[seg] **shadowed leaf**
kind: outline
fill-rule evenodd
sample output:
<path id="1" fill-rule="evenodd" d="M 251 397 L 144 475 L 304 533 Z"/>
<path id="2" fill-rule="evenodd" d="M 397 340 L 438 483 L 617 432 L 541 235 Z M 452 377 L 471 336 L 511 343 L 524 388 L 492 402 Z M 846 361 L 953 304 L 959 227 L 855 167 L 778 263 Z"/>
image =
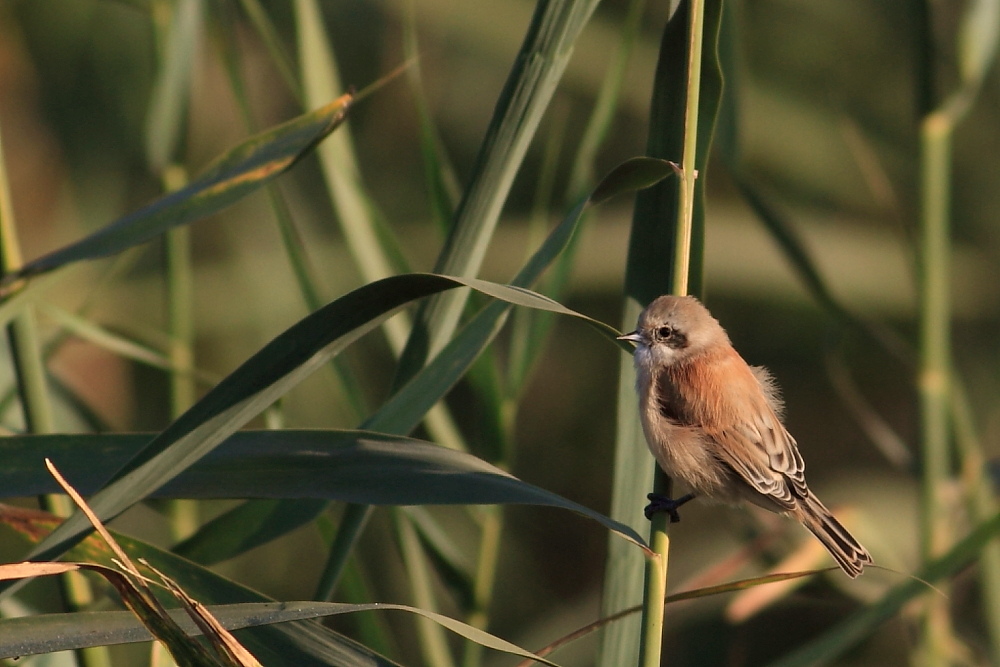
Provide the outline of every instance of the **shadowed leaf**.
<path id="1" fill-rule="evenodd" d="M 313 621 L 300 621 L 237 631 L 239 640 L 268 667 L 328 667 L 333 664 L 345 667 L 396 667 L 396 663 L 390 661 L 367 648 Z M 207 604 L 257 602 L 275 602 L 259 593 L 218 575 L 207 569 L 149 544 L 112 531 L 115 540 L 136 561 L 142 560 L 138 567 L 143 575 L 152 578 L 157 575 L 141 563 L 146 562 L 158 571 L 177 581 L 184 581 L 186 592 Z M 4 538 L 9 539 L 15 533 L 32 542 L 40 541 L 59 525 L 60 519 L 43 512 L 0 505 L 0 524 L 6 527 Z M 92 535 L 68 551 L 65 557 L 73 561 L 112 566 L 114 554 L 105 542 Z M 26 635 L 7 631 L 8 625 L 0 621 L 0 645 L 19 640 Z"/>
<path id="2" fill-rule="evenodd" d="M 150 633 L 131 612 L 89 612 L 70 614 L 56 614 L 0 620 L 0 658 L 87 647 L 150 640 Z M 486 647 L 522 657 L 537 658 L 533 654 L 496 636 L 443 615 L 403 605 L 382 603 L 352 604 L 314 602 L 257 602 L 205 607 L 205 611 L 228 630 L 365 611 L 394 610 L 409 612 L 430 619 L 457 634 Z M 229 595 L 242 588 L 207 571 L 194 566 L 173 555 L 136 541 L 115 535 L 135 558 L 155 561 L 153 576 L 161 575 L 160 570 L 184 574 L 191 584 L 186 586 L 186 595 L 199 597 L 217 595 L 228 588 Z M 103 565 L 75 563 L 21 563 L 0 567 L 0 578 L 7 578 L 7 570 L 15 577 L 55 574 L 79 568 L 97 571 L 111 580 L 125 579 L 121 573 Z M 34 537 L 54 525 L 55 519 L 40 513 L 0 507 L 0 521 Z M 75 548 L 71 556 L 85 555 L 96 560 L 110 561 L 113 553 L 106 543 L 92 538 Z M 163 620 L 187 635 L 201 634 L 200 630 L 185 610 L 175 609 Z M 242 597 L 264 599 L 244 588 Z M 354 661 L 339 664 L 377 664 Z M 216 664 L 194 661 L 191 665 Z M 31 525 L 31 532 L 23 530 Z"/>
<path id="3" fill-rule="evenodd" d="M 149 641 L 152 637 L 130 612 L 112 611 L 52 614 L 0 620 L 0 658 L 5 658 L 96 646 Z M 376 611 L 403 611 L 431 619 L 454 633 L 488 648 L 518 656 L 539 659 L 546 664 L 554 664 L 496 636 L 445 616 L 406 605 L 382 603 L 356 604 L 304 601 L 300 602 L 266 602 L 208 606 L 207 610 L 228 630 L 354 613 Z M 182 609 L 173 609 L 168 612 L 173 621 L 189 635 L 200 635 L 200 630 Z"/>
<path id="4" fill-rule="evenodd" d="M 640 546 L 643 539 L 633 530 L 579 504 L 521 480 L 472 455 L 414 439 L 360 431 L 311 430 L 299 431 L 240 431 L 154 493 L 150 497 L 185 498 L 283 498 L 336 500 L 368 505 L 492 504 L 529 504 L 567 509 L 592 519 Z M 123 435 L 66 435 L 9 437 L 0 441 L 0 456 L 6 463 L 0 473 L 0 488 L 7 497 L 39 495 L 61 491 L 41 465 L 40 456 L 51 459 L 82 494 L 98 491 L 109 467 L 122 465 L 151 439 L 147 434 Z"/>

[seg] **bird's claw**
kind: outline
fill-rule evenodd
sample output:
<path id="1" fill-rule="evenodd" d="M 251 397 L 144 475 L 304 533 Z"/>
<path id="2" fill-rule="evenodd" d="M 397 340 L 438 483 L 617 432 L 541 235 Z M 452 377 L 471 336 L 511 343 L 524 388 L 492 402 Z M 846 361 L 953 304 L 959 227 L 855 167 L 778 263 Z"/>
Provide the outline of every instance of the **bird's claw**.
<path id="1" fill-rule="evenodd" d="M 648 520 L 652 520 L 653 516 L 659 512 L 666 512 L 672 523 L 676 523 L 680 521 L 680 517 L 678 512 L 678 508 L 689 501 L 694 498 L 694 494 L 688 494 L 678 499 L 669 498 L 660 494 L 651 493 L 646 496 L 650 502 L 644 509 L 644 514 Z"/>

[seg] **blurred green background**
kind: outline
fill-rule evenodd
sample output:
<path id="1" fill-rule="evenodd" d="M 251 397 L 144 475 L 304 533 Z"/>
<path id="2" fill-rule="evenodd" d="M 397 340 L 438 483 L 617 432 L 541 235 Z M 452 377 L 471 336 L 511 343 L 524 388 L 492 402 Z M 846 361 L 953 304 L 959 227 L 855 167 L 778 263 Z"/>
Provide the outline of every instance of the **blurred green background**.
<path id="1" fill-rule="evenodd" d="M 841 325 L 813 298 L 769 230 L 746 203 L 738 182 L 750 185 L 788 222 L 841 306 L 916 346 L 916 250 L 920 68 L 925 58 L 941 91 L 955 85 L 957 2 L 933 6 L 934 53 L 921 50 L 918 4 L 763 0 L 727 5 L 727 90 L 737 115 L 707 177 L 706 301 L 749 363 L 769 366 L 784 390 L 788 425 L 809 464 L 811 484 L 830 506 L 849 507 L 849 523 L 881 565 L 908 573 L 917 566 L 917 481 L 904 459 L 915 451 L 918 424 L 913 367 Z M 157 74 L 153 20 L 169 3 L 142 1 L 0 0 L 0 128 L 18 228 L 26 260 L 65 245 L 158 196 L 163 185 L 147 166 L 147 122 Z M 468 174 L 535 5 L 527 0 L 341 0 L 320 3 L 344 83 L 362 88 L 404 62 L 403 33 L 413 11 L 425 97 L 459 188 Z M 606 514 L 609 508 L 617 369 L 629 359 L 578 322 L 559 319 L 517 406 L 512 473 Z M 298 292 L 262 193 L 192 227 L 196 367 L 218 379 L 308 311 Z M 990 457 L 1000 425 L 996 334 L 1000 312 L 997 209 L 1000 119 L 996 73 L 992 71 L 956 136 L 953 176 L 954 357 Z M 506 511 L 490 630 L 530 649 L 596 618 L 608 540 L 598 525 L 557 510 L 516 507 Z M 483 277 L 505 283 L 534 248 L 539 232 L 563 216 L 580 193 L 565 193 L 576 150 L 628 9 L 625 0 L 605 0 L 587 26 L 512 190 L 485 263 Z M 413 271 L 431 271 L 445 235 L 433 219 L 419 143 L 420 126 L 413 91 L 401 77 L 355 107 L 345 128 L 355 142 L 364 187 Z M 212 11 L 232 21 L 225 31 L 210 20 L 197 52 L 179 155 L 191 174 L 249 134 L 228 81 L 219 51 L 237 49 L 257 131 L 302 112 L 261 39 L 235 3 L 220 2 Z M 876 571 L 842 594 L 837 581 L 812 583 L 742 624 L 728 624 L 721 611 L 733 598 L 712 598 L 668 614 L 670 665 L 757 665 L 780 655 L 852 608 L 856 597 L 872 599 L 897 578 Z M 168 375 L 71 335 L 51 357 L 50 371 L 105 429 L 161 430 L 170 420 Z M 164 343 L 163 247 L 156 241 L 125 256 L 79 266 L 46 295 L 58 308 L 78 310 L 105 280 L 85 318 L 109 330 L 156 346 Z M 618 324 L 632 201 L 621 197 L 589 214 L 562 303 L 604 322 Z M 308 157 L 279 181 L 328 300 L 364 283 L 343 241 L 315 157 Z M 597 175 L 645 149 L 650 89 L 667 3 L 648 3 L 622 86 L 620 104 L 592 172 Z M 695 503 L 673 531 L 671 591 L 721 562 L 773 517 Z M 325 555 L 316 528 L 309 527 L 221 566 L 222 572 L 279 599 L 308 598 Z M 281 401 L 286 427 L 349 428 L 357 425 L 329 377 L 319 373 Z M 409 602 L 388 511 L 378 511 L 361 544 L 374 600 Z M 394 364 L 381 337 L 372 335 L 350 350 L 347 360 L 374 405 L 387 397 Z M 485 456 L 493 445 L 492 418 L 474 384 L 462 383 L 448 399 L 472 452 Z M 970 571 L 950 593 L 959 636 L 969 643 L 971 665 L 986 644 Z M 896 620 L 846 664 L 900 664 L 908 658 L 908 626 Z M 113 525 L 135 535 L 165 542 L 168 534 L 149 508 L 137 508 Z M 403 664 L 419 664 L 410 618 L 388 616 Z M 284 41 L 296 40 L 291 2 L 262 2 Z M 595 645 L 591 638 L 561 656 L 565 664 L 586 665 Z M 445 509 L 458 539 L 473 541 L 465 514 Z M 65 408 L 61 429 L 85 429 L 78 412 Z M 804 537 L 795 527 L 780 524 L 782 545 Z M 202 503 L 201 517 L 211 517 L 229 503 Z M 42 323 L 53 336 L 59 325 L 41 311 Z M 497 344 L 502 359 L 511 337 L 505 332 Z M 333 625 L 350 633 L 355 621 L 340 619 Z M 14 410 L 5 425 L 19 429 Z"/>

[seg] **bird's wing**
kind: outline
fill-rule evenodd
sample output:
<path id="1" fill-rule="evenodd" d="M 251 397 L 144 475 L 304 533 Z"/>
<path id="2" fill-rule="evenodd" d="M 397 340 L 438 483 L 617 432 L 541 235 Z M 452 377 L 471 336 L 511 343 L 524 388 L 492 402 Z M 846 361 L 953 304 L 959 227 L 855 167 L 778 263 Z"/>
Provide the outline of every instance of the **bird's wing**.
<path id="1" fill-rule="evenodd" d="M 792 482 L 803 497 L 807 491 L 805 479 L 805 464 L 794 439 L 787 431 L 773 412 L 769 412 L 759 415 L 754 428 L 750 430 L 750 436 L 758 435 L 768 459 L 771 469 L 781 474 Z"/>
<path id="2" fill-rule="evenodd" d="M 794 508 L 800 499 L 809 495 L 804 474 L 804 463 L 794 440 L 771 410 L 759 414 L 754 421 L 727 428 L 717 429 L 705 428 L 706 433 L 719 445 L 718 454 L 721 460 L 728 465 L 756 491 L 772 498 L 780 505 L 788 509 Z"/>
<path id="3" fill-rule="evenodd" d="M 768 453 L 761 437 L 750 429 L 743 427 L 714 431 L 706 429 L 706 433 L 717 443 L 716 456 L 740 476 L 753 490 L 772 499 L 786 510 L 796 507 L 799 485 L 770 465 Z M 796 493 L 792 493 L 794 485 Z"/>

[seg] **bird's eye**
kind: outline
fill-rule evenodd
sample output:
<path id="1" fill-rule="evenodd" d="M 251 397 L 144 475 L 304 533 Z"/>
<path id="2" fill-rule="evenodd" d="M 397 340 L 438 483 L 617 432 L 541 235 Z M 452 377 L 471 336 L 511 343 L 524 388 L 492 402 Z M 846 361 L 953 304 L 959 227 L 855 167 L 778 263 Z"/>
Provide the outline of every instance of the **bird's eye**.
<path id="1" fill-rule="evenodd" d="M 662 326 L 657 329 L 657 333 L 658 337 L 662 339 L 666 339 L 670 337 L 673 333 L 672 327 L 667 326 Z"/>

